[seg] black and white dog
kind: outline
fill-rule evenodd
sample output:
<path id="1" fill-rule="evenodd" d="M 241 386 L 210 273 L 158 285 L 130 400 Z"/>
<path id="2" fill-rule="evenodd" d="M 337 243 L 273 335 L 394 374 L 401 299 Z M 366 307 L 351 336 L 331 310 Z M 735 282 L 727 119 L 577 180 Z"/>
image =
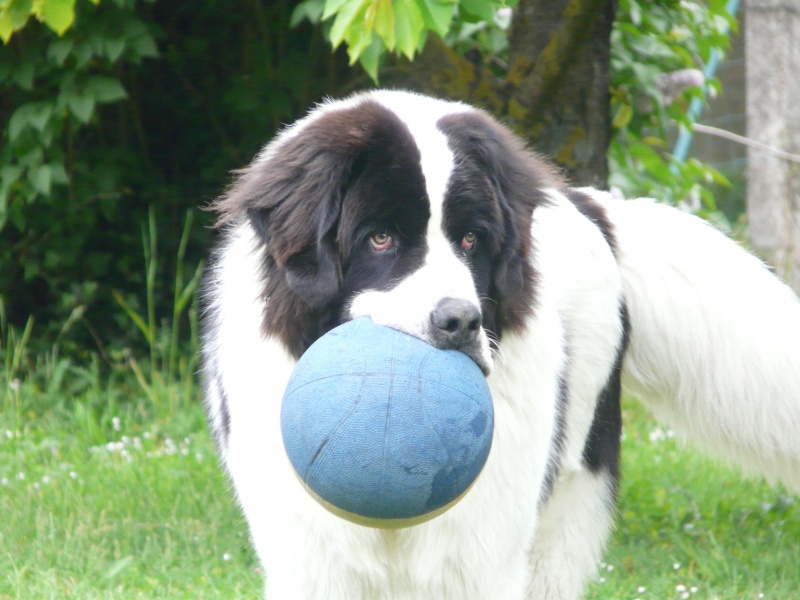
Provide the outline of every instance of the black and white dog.
<path id="1" fill-rule="evenodd" d="M 578 599 L 599 560 L 612 526 L 619 469 L 621 385 L 643 399 L 656 416 L 710 452 L 800 491 L 800 302 L 759 261 L 699 219 L 649 200 L 619 201 L 598 190 L 568 188 L 543 161 L 488 115 L 467 105 L 402 92 L 374 91 L 321 105 L 270 143 L 216 204 L 223 235 L 205 284 L 203 354 L 207 414 L 225 467 L 232 480 L 265 571 L 267 597 L 280 600 Z M 296 360 L 318 337 L 342 322 L 364 315 L 441 347 L 463 350 L 485 371 L 495 404 L 495 440 L 483 473 L 467 496 L 443 516 L 407 530 L 376 530 L 345 522 L 320 507 L 297 481 L 282 446 L 278 422 L 283 391 Z M 477 317 L 483 327 L 469 329 Z"/>

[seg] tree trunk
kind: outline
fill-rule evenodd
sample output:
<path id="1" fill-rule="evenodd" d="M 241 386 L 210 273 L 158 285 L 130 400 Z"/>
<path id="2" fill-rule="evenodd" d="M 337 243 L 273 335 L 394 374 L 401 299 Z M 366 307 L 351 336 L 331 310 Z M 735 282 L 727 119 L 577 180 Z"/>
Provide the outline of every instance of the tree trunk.
<path id="1" fill-rule="evenodd" d="M 747 0 L 745 26 L 747 130 L 748 137 L 769 146 L 793 153 L 800 153 L 800 78 L 800 52 L 796 51 L 800 37 L 800 5 L 784 0 Z M 800 292 L 800 165 L 752 147 L 748 149 L 747 186 L 747 214 L 751 244 L 796 291 Z"/>
<path id="2" fill-rule="evenodd" d="M 431 36 L 424 51 L 413 63 L 402 62 L 384 79 L 389 82 L 443 97 L 462 100 L 484 108 L 528 140 L 533 148 L 553 158 L 573 184 L 605 187 L 607 178 L 606 154 L 611 134 L 609 107 L 609 71 L 610 37 L 617 0 L 520 0 L 516 8 L 509 43 L 509 68 L 505 79 L 498 78 L 478 60 L 470 60 L 456 54 L 437 38 Z"/>

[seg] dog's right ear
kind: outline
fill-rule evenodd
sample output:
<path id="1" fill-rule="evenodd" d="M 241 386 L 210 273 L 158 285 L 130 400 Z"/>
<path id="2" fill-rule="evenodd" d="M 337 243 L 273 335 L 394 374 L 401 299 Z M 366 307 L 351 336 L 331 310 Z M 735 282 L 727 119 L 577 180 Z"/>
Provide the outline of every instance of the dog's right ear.
<path id="1" fill-rule="evenodd" d="M 218 226 L 247 219 L 265 244 L 268 256 L 285 276 L 286 283 L 310 308 L 319 308 L 335 296 L 341 285 L 341 263 L 336 233 L 342 202 L 350 178 L 353 163 L 369 137 L 364 118 L 364 102 L 358 110 L 354 107 L 331 110 L 321 109 L 282 133 L 246 168 L 238 172 L 238 177 L 225 195 L 210 207 L 219 212 Z"/>
<path id="2" fill-rule="evenodd" d="M 348 177 L 349 163 L 346 157 L 321 144 L 306 132 L 300 131 L 297 137 L 268 146 L 264 153 L 245 169 L 223 199 L 217 203 L 222 222 L 232 220 L 233 215 L 247 219 L 264 244 L 268 255 L 285 276 L 287 285 L 312 308 L 317 308 L 333 297 L 339 289 L 340 271 L 335 236 L 335 229 L 341 205 L 341 195 Z"/>

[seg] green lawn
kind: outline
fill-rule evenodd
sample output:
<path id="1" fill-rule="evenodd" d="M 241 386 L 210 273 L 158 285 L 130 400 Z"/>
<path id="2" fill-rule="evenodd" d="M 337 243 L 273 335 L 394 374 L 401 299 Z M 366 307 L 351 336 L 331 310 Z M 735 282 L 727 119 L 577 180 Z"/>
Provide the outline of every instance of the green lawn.
<path id="1" fill-rule="evenodd" d="M 746 480 L 735 470 L 724 467 L 674 440 L 671 433 L 650 419 L 634 399 L 624 402 L 623 479 L 616 533 L 587 599 L 672 599 L 689 598 L 742 600 L 763 598 L 788 600 L 800 598 L 800 502 L 794 497 L 756 481 Z"/>
<path id="2" fill-rule="evenodd" d="M 41 598 L 257 598 L 262 585 L 256 560 L 249 548 L 246 527 L 220 470 L 199 402 L 187 399 L 199 393 L 191 381 L 186 390 L 163 388 L 154 396 L 163 400 L 158 407 L 133 377 L 119 377 L 104 387 L 89 373 L 77 391 L 40 389 L 25 381 L 7 398 L 0 416 L 0 598 L 36 599 Z"/>
<path id="3" fill-rule="evenodd" d="M 256 598 L 261 588 L 258 565 L 248 546 L 246 529 L 218 463 L 205 428 L 196 385 L 190 380 L 182 386 L 144 385 L 130 372 L 118 372 L 104 385 L 95 368 L 75 367 L 62 360 L 18 381 L 0 379 L 0 598 Z M 742 480 L 738 474 L 681 448 L 653 423 L 634 402 L 627 402 L 624 448 L 624 473 L 618 530 L 587 599 L 770 598 L 800 598 L 800 508 L 797 501 L 760 483 Z"/>

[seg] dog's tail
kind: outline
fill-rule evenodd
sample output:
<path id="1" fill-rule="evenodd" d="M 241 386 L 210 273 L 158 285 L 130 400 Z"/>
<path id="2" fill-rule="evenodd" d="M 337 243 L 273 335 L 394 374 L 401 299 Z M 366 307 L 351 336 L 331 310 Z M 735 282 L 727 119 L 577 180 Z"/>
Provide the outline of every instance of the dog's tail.
<path id="1" fill-rule="evenodd" d="M 608 197 L 602 200 L 615 232 L 616 248 L 631 325 L 630 344 L 623 371 L 623 382 L 627 390 L 644 402 L 657 417 L 704 450 L 774 482 L 779 481 L 800 494 L 800 300 L 763 263 L 701 219 L 649 200 L 617 201 Z"/>

